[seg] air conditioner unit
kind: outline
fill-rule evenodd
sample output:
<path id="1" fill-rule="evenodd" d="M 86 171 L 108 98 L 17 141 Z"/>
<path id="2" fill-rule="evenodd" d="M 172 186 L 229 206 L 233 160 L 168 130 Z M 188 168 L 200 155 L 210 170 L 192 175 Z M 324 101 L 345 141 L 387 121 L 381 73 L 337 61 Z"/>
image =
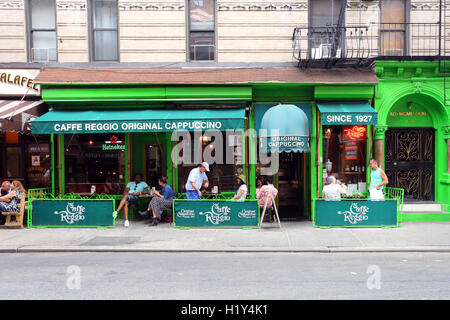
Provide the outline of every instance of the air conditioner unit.
<path id="1" fill-rule="evenodd" d="M 31 60 L 35 62 L 48 62 L 51 60 L 55 60 L 56 58 L 56 48 L 31 48 Z"/>
<path id="2" fill-rule="evenodd" d="M 384 51 L 384 55 L 387 56 L 403 56 L 403 49 L 385 49 Z"/>

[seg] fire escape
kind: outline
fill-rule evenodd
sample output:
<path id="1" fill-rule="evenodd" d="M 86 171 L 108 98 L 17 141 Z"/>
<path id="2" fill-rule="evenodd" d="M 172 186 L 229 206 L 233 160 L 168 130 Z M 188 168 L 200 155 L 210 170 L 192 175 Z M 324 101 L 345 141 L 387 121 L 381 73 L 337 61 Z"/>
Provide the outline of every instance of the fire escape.
<path id="1" fill-rule="evenodd" d="M 450 40 L 448 36 L 450 35 L 450 14 L 449 10 L 450 2 L 449 0 L 440 0 L 440 17 L 439 21 L 440 27 L 440 37 L 441 41 L 439 43 L 439 70 L 443 77 L 444 81 L 444 102 L 445 106 L 450 107 L 450 79 L 448 79 L 449 70 L 450 66 L 449 60 L 450 54 Z"/>
<path id="2" fill-rule="evenodd" d="M 302 69 L 309 68 L 372 68 L 375 60 L 392 60 L 399 61 L 406 60 L 429 61 L 438 61 L 440 74 L 443 78 L 445 105 L 450 106 L 450 81 L 448 77 L 450 73 L 450 11 L 450 0 L 440 0 L 439 7 L 439 21 L 433 22 L 384 23 L 378 22 L 369 22 L 358 25 L 346 24 L 344 20 L 347 1 L 344 0 L 337 22 L 332 25 L 299 27 L 294 29 L 292 37 L 293 55 L 298 62 L 298 67 Z"/>

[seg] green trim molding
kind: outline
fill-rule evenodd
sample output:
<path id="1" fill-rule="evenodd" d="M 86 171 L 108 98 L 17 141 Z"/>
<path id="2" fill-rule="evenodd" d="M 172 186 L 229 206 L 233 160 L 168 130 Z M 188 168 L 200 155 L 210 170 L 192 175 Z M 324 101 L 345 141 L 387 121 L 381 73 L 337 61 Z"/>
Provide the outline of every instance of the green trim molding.
<path id="1" fill-rule="evenodd" d="M 368 100 L 374 98 L 374 85 L 369 86 L 365 85 L 349 86 L 338 85 L 330 86 L 323 85 L 319 85 L 314 87 L 314 99 L 323 100 Z"/>
<path id="2" fill-rule="evenodd" d="M 154 86 L 148 87 L 110 87 L 100 86 L 95 88 L 87 87 L 46 87 L 42 88 L 42 100 L 48 103 L 62 103 L 71 101 L 78 102 L 89 102 L 94 101 L 98 102 L 113 101 L 189 101 L 199 101 L 206 100 L 211 101 L 215 100 L 234 101 L 252 101 L 252 88 L 247 86 L 245 87 L 234 86 L 212 87 L 160 87 Z"/>
<path id="3" fill-rule="evenodd" d="M 386 125 L 375 125 L 374 128 L 374 139 L 377 140 L 384 140 L 385 138 L 385 133 L 388 128 L 388 126 Z"/>

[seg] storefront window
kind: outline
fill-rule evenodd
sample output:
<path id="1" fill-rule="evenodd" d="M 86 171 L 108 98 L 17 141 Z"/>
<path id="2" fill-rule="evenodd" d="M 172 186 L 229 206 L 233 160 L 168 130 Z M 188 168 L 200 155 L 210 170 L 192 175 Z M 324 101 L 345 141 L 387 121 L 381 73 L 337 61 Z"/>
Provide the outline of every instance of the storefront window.
<path id="1" fill-rule="evenodd" d="M 335 175 L 336 178 L 348 186 L 348 192 L 357 191 L 366 191 L 366 156 L 367 126 L 354 125 L 344 126 L 335 125 L 333 126 L 323 126 L 323 169 L 327 171 L 327 175 Z"/>
<path id="2" fill-rule="evenodd" d="M 65 166 L 66 192 L 71 192 L 83 194 L 100 193 L 115 194 L 119 194 L 123 193 L 125 180 L 125 138 L 124 134 L 97 134 L 93 135 L 81 134 L 75 135 L 65 135 Z"/>
<path id="3" fill-rule="evenodd" d="M 27 161 L 26 170 L 27 174 L 28 188 L 45 188 L 51 186 L 51 158 L 50 147 L 48 143 L 41 143 L 37 144 L 29 144 L 27 148 Z"/>
<path id="4" fill-rule="evenodd" d="M 199 137 L 195 136 L 191 131 L 190 136 L 190 147 L 181 150 L 180 155 L 183 159 L 182 163 L 178 167 L 178 183 L 180 192 L 185 192 L 185 186 L 190 170 L 198 166 L 203 161 L 208 161 L 202 156 L 209 155 L 216 159 L 215 163 L 210 163 L 210 172 L 207 172 L 209 183 L 209 187 L 208 191 L 226 192 L 235 191 L 237 186 L 235 180 L 236 176 L 243 173 L 243 166 L 244 152 L 242 146 L 243 133 L 239 131 L 234 133 L 225 132 L 221 132 L 222 137 L 217 139 L 206 134 Z M 190 152 L 190 157 L 185 157 L 185 151 Z M 194 145 L 195 139 L 199 140 L 196 147 Z M 185 161 L 190 158 L 191 161 Z"/>

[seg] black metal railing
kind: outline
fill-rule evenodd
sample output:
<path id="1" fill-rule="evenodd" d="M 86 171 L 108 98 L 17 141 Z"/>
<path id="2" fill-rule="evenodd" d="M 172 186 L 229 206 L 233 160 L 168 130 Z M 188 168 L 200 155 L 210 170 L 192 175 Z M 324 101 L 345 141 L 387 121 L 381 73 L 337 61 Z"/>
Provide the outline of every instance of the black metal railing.
<path id="1" fill-rule="evenodd" d="M 299 65 L 321 66 L 356 64 L 369 65 L 374 59 L 401 59 L 415 57 L 438 57 L 446 53 L 442 51 L 443 38 L 441 40 L 440 23 L 373 23 L 367 25 L 310 27 L 299 27 L 294 29 L 292 40 L 294 58 L 299 61 Z"/>

